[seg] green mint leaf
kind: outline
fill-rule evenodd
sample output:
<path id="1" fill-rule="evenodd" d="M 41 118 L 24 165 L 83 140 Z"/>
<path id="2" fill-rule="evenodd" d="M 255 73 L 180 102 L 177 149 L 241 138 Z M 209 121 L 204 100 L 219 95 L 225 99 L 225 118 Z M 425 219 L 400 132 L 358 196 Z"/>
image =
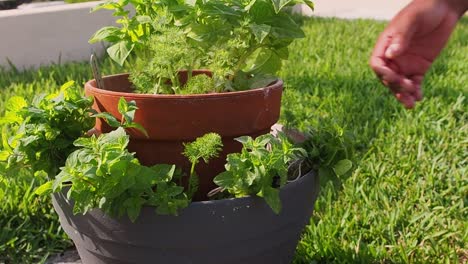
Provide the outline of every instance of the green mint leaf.
<path id="1" fill-rule="evenodd" d="M 130 110 L 132 111 L 128 111 L 123 114 L 124 119 L 126 123 L 133 123 L 134 117 L 136 110 Z"/>
<path id="2" fill-rule="evenodd" d="M 89 148 L 93 146 L 93 138 L 83 137 L 81 137 L 76 140 L 75 140 L 73 144 L 78 147 L 87 147 Z"/>
<path id="3" fill-rule="evenodd" d="M 333 169 L 335 173 L 337 176 L 341 176 L 345 174 L 352 169 L 353 164 L 350 160 L 346 159 L 345 159 L 338 161 L 333 167 Z"/>
<path id="4" fill-rule="evenodd" d="M 7 124 L 10 124 L 19 123 L 23 121 L 22 117 L 17 115 L 16 113 L 11 112 L 7 112 L 4 117 L 0 117 L 0 126 Z"/>
<path id="5" fill-rule="evenodd" d="M 5 105 L 5 109 L 8 111 L 15 113 L 27 106 L 27 102 L 26 101 L 23 97 L 18 96 L 14 96 L 9 99 L 8 100 Z"/>
<path id="6" fill-rule="evenodd" d="M 127 102 L 124 97 L 120 97 L 118 103 L 118 109 L 119 113 L 124 114 L 128 111 L 128 106 Z"/>
<path id="7" fill-rule="evenodd" d="M 72 81 L 69 81 L 65 83 L 60 87 L 60 91 L 66 93 L 64 92 L 68 92 L 72 86 L 73 87 L 75 85 L 75 81 L 71 80 Z"/>
<path id="8" fill-rule="evenodd" d="M 106 112 L 101 112 L 103 113 L 100 113 L 92 115 L 92 117 L 98 118 L 102 118 L 112 127 L 120 127 L 120 121 L 119 121 L 112 115 Z"/>
<path id="9" fill-rule="evenodd" d="M 235 140 L 243 144 L 244 144 L 252 140 L 252 138 L 248 136 L 243 136 L 235 138 Z"/>
<path id="10" fill-rule="evenodd" d="M 131 197 L 126 200 L 125 201 L 123 205 L 127 210 L 127 214 L 131 221 L 133 222 L 137 219 L 140 214 L 141 206 L 143 205 L 144 201 L 142 198 L 138 197 Z"/>
<path id="11" fill-rule="evenodd" d="M 245 11 L 249 11 L 254 5 L 257 1 L 258 0 L 251 0 L 244 8 Z"/>
<path id="12" fill-rule="evenodd" d="M 158 182 L 168 182 L 172 180 L 175 174 L 176 169 L 176 165 L 162 164 L 157 164 L 151 167 L 153 171 L 153 181 Z"/>
<path id="13" fill-rule="evenodd" d="M 266 145 L 270 143 L 270 144 L 274 144 L 279 142 L 270 134 L 263 134 L 265 135 L 261 135 L 256 138 L 253 143 L 256 149 L 257 148 L 259 147 L 259 150 L 264 150 Z"/>
<path id="14" fill-rule="evenodd" d="M 268 186 L 262 189 L 258 194 L 259 196 L 264 198 L 266 202 L 276 214 L 279 214 L 281 210 L 281 202 L 279 194 L 279 190 Z"/>
<path id="15" fill-rule="evenodd" d="M 1 150 L 3 151 L 0 151 L 0 161 L 7 161 L 10 155 L 10 152 L 5 150 Z"/>
<path id="16" fill-rule="evenodd" d="M 226 189 L 231 188 L 236 185 L 236 180 L 232 172 L 230 171 L 225 171 L 216 176 L 213 181 L 215 184 Z"/>
<path id="17" fill-rule="evenodd" d="M 185 0 L 185 3 L 190 6 L 192 7 L 195 6 L 195 5 L 197 1 L 198 0 Z"/>
<path id="18" fill-rule="evenodd" d="M 48 181 L 40 186 L 35 190 L 35 194 L 38 195 L 46 195 L 52 193 L 52 187 L 53 181 Z"/>
<path id="19" fill-rule="evenodd" d="M 133 122 L 134 123 L 126 124 L 123 126 L 126 128 L 134 128 L 136 129 L 145 135 L 145 137 L 149 138 L 149 135 L 145 128 L 144 128 L 141 124 Z"/>
<path id="20" fill-rule="evenodd" d="M 24 138 L 23 138 L 20 140 L 22 145 L 25 146 L 27 146 L 32 143 L 36 143 L 34 142 L 40 139 L 40 137 L 39 136 L 33 135 L 32 136 L 28 136 Z"/>
<path id="21" fill-rule="evenodd" d="M 105 203 L 106 203 L 107 200 L 106 197 L 102 197 L 99 202 L 98 208 L 103 208 Z"/>
<path id="22" fill-rule="evenodd" d="M 129 140 L 129 137 L 125 131 L 122 127 L 118 127 L 117 129 L 106 134 L 102 134 L 98 139 L 97 141 L 97 145 L 111 144 L 113 143 L 118 145 L 122 148 L 126 148 L 127 145 Z M 111 146 L 113 145 L 108 145 Z"/>
<path id="23" fill-rule="evenodd" d="M 135 113 L 138 108 L 136 105 L 136 102 L 133 100 L 128 102 L 123 98 L 125 97 L 121 97 L 119 100 L 118 105 L 118 112 L 122 114 L 124 121 L 124 125 L 132 123 L 134 119 Z"/>
<path id="24" fill-rule="evenodd" d="M 8 141 L 8 134 L 7 127 L 3 127 L 1 133 L 2 142 L 2 146 L 5 151 L 7 151 L 11 153 L 13 151 L 11 147 L 9 142 Z"/>
<path id="25" fill-rule="evenodd" d="M 141 24 L 151 24 L 153 22 L 150 16 L 144 15 L 140 15 L 135 17 L 137 21 Z"/>

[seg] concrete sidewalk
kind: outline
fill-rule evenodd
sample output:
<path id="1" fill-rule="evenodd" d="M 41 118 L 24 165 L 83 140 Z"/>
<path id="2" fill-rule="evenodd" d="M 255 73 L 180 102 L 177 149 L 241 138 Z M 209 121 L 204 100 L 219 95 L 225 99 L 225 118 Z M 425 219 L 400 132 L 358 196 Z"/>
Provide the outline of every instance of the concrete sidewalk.
<path id="1" fill-rule="evenodd" d="M 295 10 L 307 16 L 334 17 L 350 19 L 364 18 L 382 20 L 389 20 L 412 0 L 352 0 L 354 1 L 346 0 L 313 0 L 315 7 L 314 11 L 310 10 L 307 6 L 298 6 Z"/>

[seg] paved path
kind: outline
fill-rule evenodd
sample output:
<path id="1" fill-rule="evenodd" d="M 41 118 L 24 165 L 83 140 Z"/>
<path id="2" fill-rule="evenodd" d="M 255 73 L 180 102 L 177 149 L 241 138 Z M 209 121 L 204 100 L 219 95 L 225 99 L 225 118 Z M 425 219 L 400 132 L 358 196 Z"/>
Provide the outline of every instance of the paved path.
<path id="1" fill-rule="evenodd" d="M 305 15 L 321 16 L 322 17 L 336 17 L 349 19 L 364 18 L 383 20 L 389 20 L 401 9 L 411 1 L 409 0 L 313 0 L 316 9 L 312 12 L 308 7 L 304 6 L 299 7 L 295 9 Z"/>

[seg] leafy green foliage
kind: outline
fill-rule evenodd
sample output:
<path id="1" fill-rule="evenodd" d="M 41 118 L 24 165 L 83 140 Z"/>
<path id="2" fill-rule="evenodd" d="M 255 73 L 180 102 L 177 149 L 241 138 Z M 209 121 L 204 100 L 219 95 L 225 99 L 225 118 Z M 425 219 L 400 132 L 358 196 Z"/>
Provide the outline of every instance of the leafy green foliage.
<path id="1" fill-rule="evenodd" d="M 304 149 L 294 147 L 283 134 L 278 138 L 268 134 L 257 137 L 255 140 L 250 137 L 241 137 L 236 139 L 244 145 L 241 153 L 234 153 L 227 156 L 226 170 L 214 178 L 215 183 L 237 197 L 242 197 L 250 195 L 256 195 L 264 198 L 267 203 L 277 215 L 281 210 L 281 204 L 278 187 L 284 186 L 288 178 L 288 165 L 293 161 L 306 156 L 306 153 Z"/>
<path id="2" fill-rule="evenodd" d="M 122 18 L 117 20 L 121 27 L 105 27 L 96 32 L 89 42 L 106 41 L 114 44 L 107 50 L 111 58 L 122 65 L 131 52 L 135 52 L 138 58 L 137 67 L 133 70 L 131 79 L 139 92 L 150 93 L 180 93 L 212 91 L 208 81 L 207 85 L 210 89 L 197 90 L 186 89 L 178 82 L 178 70 L 191 70 L 195 67 L 207 68 L 213 72 L 214 90 L 217 92 L 257 88 L 261 79 L 271 79 L 281 67 L 282 61 L 288 59 L 289 53 L 288 47 L 294 39 L 303 38 L 305 34 L 286 8 L 299 3 L 305 3 L 312 7 L 311 0 L 243 0 L 205 1 L 201 0 L 189 1 L 176 0 L 148 1 L 135 1 L 121 0 L 101 4 L 97 9 L 109 9 L 114 11 L 114 15 Z M 124 7 L 131 3 L 136 9 L 136 15 L 131 17 Z"/>
<path id="3" fill-rule="evenodd" d="M 217 157 L 222 149 L 223 144 L 222 143 L 220 135 L 215 133 L 208 133 L 203 136 L 198 138 L 193 142 L 188 143 L 184 144 L 184 155 L 189 159 L 191 163 L 198 163 L 202 158 L 207 164 L 210 159 Z"/>
<path id="4" fill-rule="evenodd" d="M 223 144 L 220 135 L 215 133 L 208 133 L 203 136 L 198 138 L 193 142 L 188 143 L 184 144 L 184 156 L 188 158 L 191 163 L 191 167 L 189 179 L 188 193 L 191 198 L 197 190 L 198 182 L 198 178 L 194 169 L 201 159 L 206 163 L 211 159 L 218 157 L 219 153 L 222 149 Z"/>
<path id="5" fill-rule="evenodd" d="M 200 74 L 190 78 L 185 86 L 181 89 L 180 94 L 201 94 L 210 93 L 215 91 L 215 84 L 214 80 L 210 77 L 204 74 Z"/>
<path id="6" fill-rule="evenodd" d="M 177 214 L 178 210 L 185 207 L 189 204 L 189 200 L 183 191 L 183 187 L 177 185 L 172 181 L 176 176 L 176 170 L 174 165 L 159 164 L 151 167 L 140 165 L 133 153 L 128 152 L 127 147 L 130 138 L 121 126 L 116 130 L 98 137 L 81 137 L 74 142 L 75 146 L 81 148 L 70 154 L 65 165 L 53 181 L 43 185 L 37 189 L 44 193 L 48 189 L 55 192 L 62 190 L 65 186 L 69 186 L 67 197 L 74 200 L 74 213 L 80 213 L 84 214 L 91 209 L 98 208 L 113 216 L 121 216 L 125 214 L 133 221 L 137 219 L 142 206 L 147 205 L 156 207 L 156 212 L 160 214 Z"/>
<path id="7" fill-rule="evenodd" d="M 180 82 L 177 70 L 182 69 L 192 69 L 197 67 L 196 62 L 197 52 L 192 51 L 190 46 L 186 40 L 186 36 L 182 30 L 176 27 L 168 28 L 162 27 L 157 35 L 152 36 L 148 43 L 147 52 L 149 57 L 145 56 L 139 57 L 136 63 L 136 67 L 132 69 L 130 79 L 135 87 L 136 91 L 140 93 L 169 94 L 187 93 L 187 91 Z"/>
<path id="8" fill-rule="evenodd" d="M 290 58 L 284 65 L 280 74 L 288 86 L 283 93 L 281 122 L 304 131 L 310 126 L 342 138 L 343 142 L 350 149 L 348 159 L 353 160 L 353 171 L 340 178 L 336 185 L 326 180 L 321 182 L 321 190 L 310 225 L 306 228 L 295 254 L 295 264 L 315 263 L 456 263 L 465 260 L 468 237 L 465 231 L 467 223 L 466 140 L 467 136 L 466 97 L 468 41 L 468 19 L 463 18 L 452 36 L 447 48 L 435 62 L 424 82 L 425 99 L 414 111 L 405 111 L 378 82 L 367 64 L 369 53 L 379 33 L 384 29 L 385 23 L 366 20 L 345 20 L 314 18 L 304 23 L 306 38 L 293 43 L 289 54 Z M 0 263 L 39 263 L 73 245 L 71 241 L 61 229 L 58 219 L 52 208 L 49 196 L 34 196 L 37 180 L 22 174 L 5 178 L 4 195 L 0 195 Z M 34 70 L 16 71 L 0 70 L 0 115 L 4 114 L 7 99 L 14 95 L 30 98 L 38 92 L 52 92 L 54 88 L 71 79 L 83 84 L 89 77 L 89 62 L 38 67 Z M 102 73 L 117 73 L 123 71 L 107 58 L 102 61 Z M 335 161 L 347 158 L 340 150 Z M 5 173 L 4 164 L 0 163 L 0 174 Z M 335 125 L 345 132 L 341 135 Z M 15 131 L 7 130 L 9 137 Z"/>
<path id="9" fill-rule="evenodd" d="M 45 171 L 52 178 L 64 163 L 68 155 L 74 150 L 73 141 L 91 129 L 94 124 L 94 120 L 91 116 L 91 106 L 94 100 L 83 96 L 78 88 L 71 81 L 66 83 L 61 87 L 60 92 L 48 95 L 42 94 L 35 97 L 32 103 L 27 103 L 23 97 L 17 96 L 11 97 L 6 104 L 6 113 L 0 120 L 0 125 L 4 125 L 2 137 L 4 149 L 0 151 L 0 161 L 6 161 L 9 169 L 27 167 L 33 172 Z M 11 137 L 6 136 L 8 128 L 15 131 Z"/>
<path id="10" fill-rule="evenodd" d="M 92 117 L 101 118 L 105 119 L 107 123 L 111 126 L 116 128 L 120 127 L 127 128 L 134 128 L 138 130 L 143 133 L 148 138 L 148 134 L 144 127 L 140 124 L 135 122 L 134 121 L 135 112 L 138 108 L 135 101 L 131 101 L 127 102 L 124 97 L 120 97 L 118 104 L 118 110 L 121 115 L 121 121 L 117 120 L 117 118 L 110 114 L 106 112 L 98 113 L 93 115 Z"/>
<path id="11" fill-rule="evenodd" d="M 309 127 L 306 132 L 306 141 L 301 144 L 302 147 L 308 150 L 308 162 L 311 167 L 318 171 L 321 176 L 331 179 L 338 177 L 342 177 L 352 171 L 353 163 L 350 159 L 353 153 L 351 142 L 353 142 L 353 135 L 336 124 L 323 122 L 315 128 Z"/>

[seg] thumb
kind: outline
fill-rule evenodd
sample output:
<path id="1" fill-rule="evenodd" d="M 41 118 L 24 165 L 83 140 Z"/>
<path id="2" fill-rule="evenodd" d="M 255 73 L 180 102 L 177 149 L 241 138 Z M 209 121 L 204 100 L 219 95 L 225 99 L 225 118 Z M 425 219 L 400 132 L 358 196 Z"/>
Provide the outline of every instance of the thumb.
<path id="1" fill-rule="evenodd" d="M 414 32 L 415 31 L 408 28 L 403 31 L 395 33 L 396 34 L 391 35 L 391 40 L 385 52 L 385 57 L 389 59 L 393 59 L 404 53 L 408 48 L 411 42 Z"/>
<path id="2" fill-rule="evenodd" d="M 386 50 L 384 54 L 387 59 L 393 59 L 401 55 L 407 50 L 410 45 L 419 23 L 419 10 L 412 4 L 410 4 L 402 10 L 397 16 L 393 18 L 388 27 L 388 35 L 390 39 L 389 43 Z"/>

